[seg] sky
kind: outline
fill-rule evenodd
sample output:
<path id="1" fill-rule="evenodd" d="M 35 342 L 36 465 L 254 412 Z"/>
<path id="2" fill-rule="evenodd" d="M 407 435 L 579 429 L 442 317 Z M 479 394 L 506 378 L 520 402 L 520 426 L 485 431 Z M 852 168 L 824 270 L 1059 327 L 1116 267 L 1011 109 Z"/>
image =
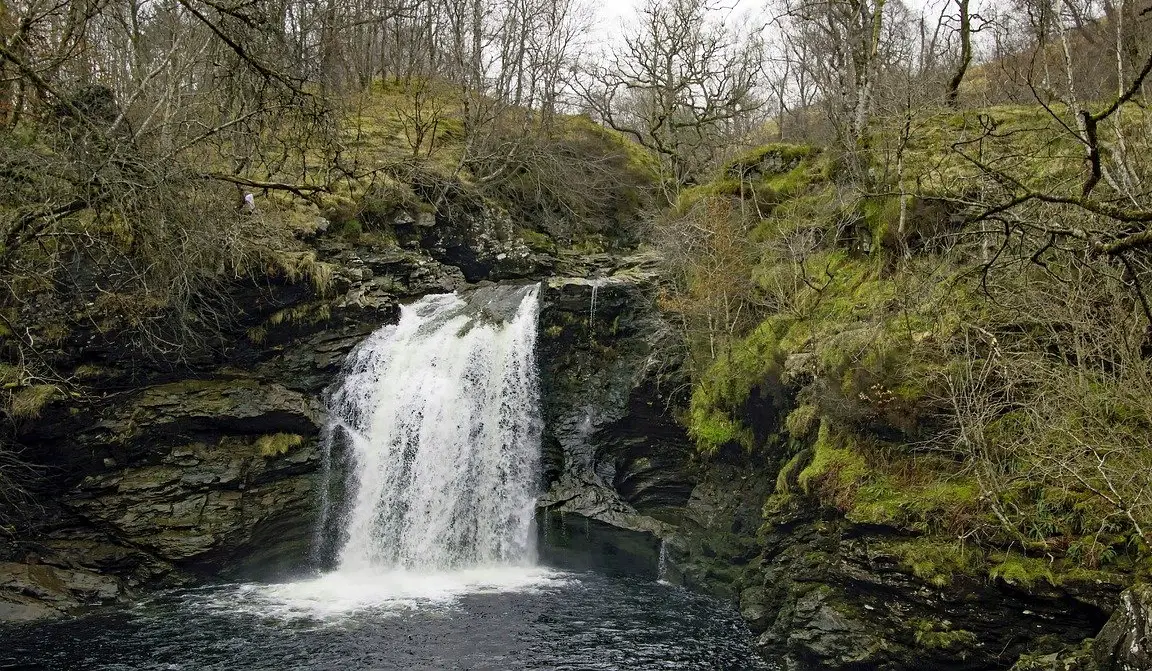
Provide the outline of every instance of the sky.
<path id="1" fill-rule="evenodd" d="M 593 28 L 593 41 L 604 44 L 619 36 L 637 7 L 646 0 L 587 0 L 592 6 L 596 24 Z M 930 13 L 935 18 L 944 4 L 952 0 L 903 0 L 904 4 L 914 11 Z M 731 6 L 737 14 L 745 12 L 767 11 L 768 0 L 733 0 L 725 6 Z"/>

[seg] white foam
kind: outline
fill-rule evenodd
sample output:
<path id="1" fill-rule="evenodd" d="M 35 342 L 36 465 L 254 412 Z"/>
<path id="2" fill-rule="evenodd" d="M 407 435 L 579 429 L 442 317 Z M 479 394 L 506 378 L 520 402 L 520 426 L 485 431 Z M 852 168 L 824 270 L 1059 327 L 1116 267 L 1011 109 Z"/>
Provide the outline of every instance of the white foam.
<path id="1" fill-rule="evenodd" d="M 565 587 L 576 580 L 569 574 L 538 567 L 487 566 L 446 572 L 421 572 L 408 570 L 376 571 L 337 571 L 313 579 L 287 583 L 262 585 L 246 584 L 224 594 L 215 593 L 208 607 L 217 610 L 241 612 L 249 615 L 289 619 L 337 620 L 349 615 L 371 612 L 377 615 L 401 614 L 416 609 L 427 611 L 452 608 L 460 598 L 468 595 L 507 592 L 537 592 Z"/>

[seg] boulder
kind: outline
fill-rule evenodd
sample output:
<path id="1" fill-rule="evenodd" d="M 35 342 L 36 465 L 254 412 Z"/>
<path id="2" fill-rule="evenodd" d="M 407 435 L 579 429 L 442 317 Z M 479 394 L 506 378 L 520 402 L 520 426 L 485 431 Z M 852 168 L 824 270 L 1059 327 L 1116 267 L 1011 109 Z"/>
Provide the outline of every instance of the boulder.
<path id="1" fill-rule="evenodd" d="M 1138 583 L 1121 594 L 1119 605 L 1111 617 L 1097 636 L 1092 646 L 1092 657 L 1100 671 L 1146 671 L 1152 668 L 1152 584 Z"/>

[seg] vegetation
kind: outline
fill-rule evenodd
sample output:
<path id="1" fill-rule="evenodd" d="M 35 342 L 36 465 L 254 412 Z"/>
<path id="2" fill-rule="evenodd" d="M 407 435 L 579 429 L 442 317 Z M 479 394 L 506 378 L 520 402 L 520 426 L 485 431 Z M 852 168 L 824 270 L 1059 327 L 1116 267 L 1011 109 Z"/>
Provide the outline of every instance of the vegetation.
<path id="1" fill-rule="evenodd" d="M 917 643 L 929 648 L 941 648 L 945 649 L 960 648 L 977 642 L 977 636 L 971 632 L 961 629 L 951 629 L 946 626 L 947 623 L 938 623 L 923 621 L 914 622 L 915 634 Z"/>
<path id="2" fill-rule="evenodd" d="M 939 60 L 903 61 L 926 46 L 901 31 L 910 20 L 893 3 L 847 4 L 788 2 L 777 22 L 787 25 L 775 121 L 767 126 L 775 141 L 734 151 L 699 183 L 680 190 L 671 208 L 652 222 L 652 240 L 663 250 L 672 284 L 662 301 L 681 320 L 695 381 L 686 423 L 704 458 L 729 450 L 766 453 L 780 468 L 766 518 L 802 501 L 835 508 L 852 524 L 883 525 L 907 539 L 888 548 L 901 565 L 928 582 L 942 586 L 961 573 L 1022 587 L 1088 578 L 1097 569 L 1129 571 L 1147 565 L 1152 519 L 1152 405 L 1152 311 L 1146 289 L 1152 277 L 1152 197 L 1147 189 L 1152 132 L 1145 109 L 1152 45 L 1126 18 L 1132 7 L 1108 5 L 1094 24 L 1055 10 L 1011 41 L 998 42 L 995 58 L 974 58 L 968 4 L 958 2 L 955 40 Z M 1104 86 L 1081 56 L 1103 43 L 1111 44 L 1112 76 Z M 1017 29 L 1029 18 L 1009 12 L 985 21 L 990 31 Z M 964 639 L 926 629 L 919 644 L 946 646 Z M 1021 63 L 1046 63 L 1048 80 Z"/>
<path id="3" fill-rule="evenodd" d="M 303 437 L 297 434 L 279 433 L 260 436 L 256 441 L 255 446 L 259 454 L 264 457 L 269 458 L 284 454 L 303 443 Z"/>

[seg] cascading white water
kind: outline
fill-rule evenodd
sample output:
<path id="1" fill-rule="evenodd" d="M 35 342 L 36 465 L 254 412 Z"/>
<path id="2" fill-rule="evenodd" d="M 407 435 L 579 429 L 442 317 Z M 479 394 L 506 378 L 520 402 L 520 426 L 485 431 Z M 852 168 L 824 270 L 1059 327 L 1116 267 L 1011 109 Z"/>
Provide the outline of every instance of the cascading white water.
<path id="1" fill-rule="evenodd" d="M 403 309 L 399 324 L 378 330 L 359 347 L 346 366 L 345 379 L 330 401 L 330 416 L 351 441 L 355 495 L 347 515 L 345 541 L 339 556 L 339 570 L 395 569 L 446 570 L 495 565 L 524 565 L 534 561 L 532 525 L 537 486 L 540 431 L 535 346 L 538 305 L 538 287 L 496 287 L 473 293 L 467 300 L 455 294 L 429 296 Z"/>
<path id="2" fill-rule="evenodd" d="M 657 579 L 660 584 L 670 584 L 668 580 L 668 567 L 667 544 L 665 539 L 661 539 L 657 565 Z"/>
<path id="3" fill-rule="evenodd" d="M 403 608 L 451 599 L 470 592 L 532 589 L 567 584 L 564 575 L 535 566 L 534 513 L 538 483 L 541 424 L 535 347 L 539 288 L 494 286 L 459 295 L 432 295 L 403 308 L 399 323 L 376 331 L 347 360 L 343 380 L 330 398 L 327 455 L 338 440 L 350 456 L 350 485 L 336 570 L 311 580 L 242 589 L 243 600 L 260 613 L 310 617 L 348 614 L 366 608 Z"/>

